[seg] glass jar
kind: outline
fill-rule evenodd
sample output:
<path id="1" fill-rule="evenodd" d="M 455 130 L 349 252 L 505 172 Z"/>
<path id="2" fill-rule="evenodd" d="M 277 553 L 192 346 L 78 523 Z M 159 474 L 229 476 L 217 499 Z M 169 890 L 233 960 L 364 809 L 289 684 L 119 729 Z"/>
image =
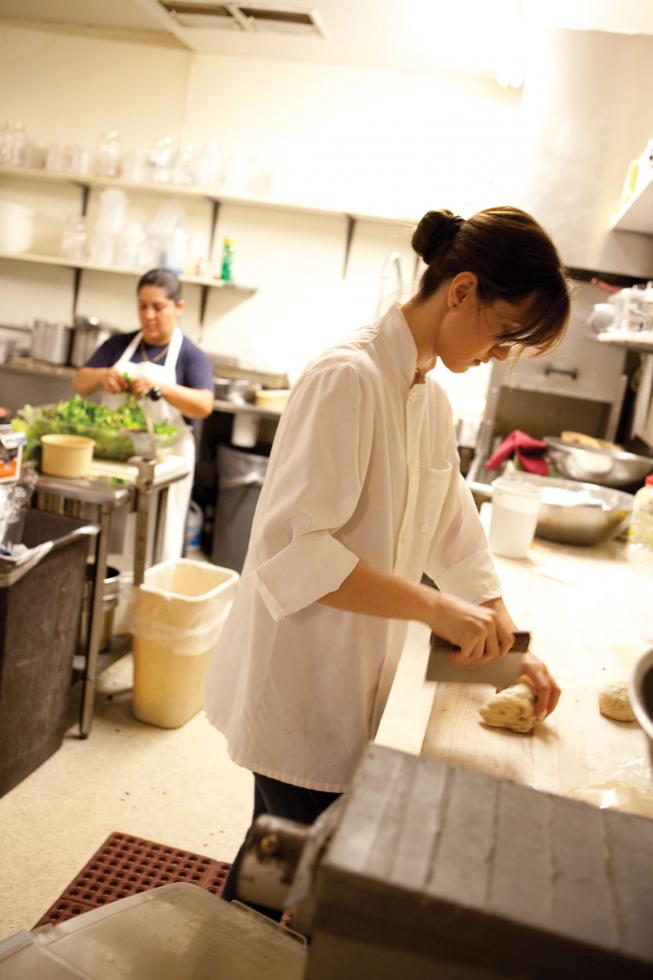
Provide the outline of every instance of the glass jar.
<path id="1" fill-rule="evenodd" d="M 155 141 L 150 150 L 148 160 L 150 167 L 150 178 L 153 182 L 162 183 L 170 183 L 172 176 L 172 166 L 174 155 L 174 145 L 171 137 L 163 137 Z"/>
<path id="2" fill-rule="evenodd" d="M 62 257 L 67 258 L 73 261 L 78 261 L 83 259 L 86 253 L 87 235 L 86 222 L 85 218 L 81 216 L 71 216 L 64 224 L 60 246 L 60 253 Z"/>
<path id="3" fill-rule="evenodd" d="M 0 133 L 0 164 L 7 164 L 11 166 L 19 166 L 24 165 L 24 156 L 26 141 L 26 132 L 24 124 L 19 121 L 8 121 L 3 124 Z"/>
<path id="4" fill-rule="evenodd" d="M 96 159 L 96 172 L 98 176 L 115 178 L 120 176 L 121 168 L 121 146 L 119 132 L 112 130 L 104 134 L 100 141 Z"/>

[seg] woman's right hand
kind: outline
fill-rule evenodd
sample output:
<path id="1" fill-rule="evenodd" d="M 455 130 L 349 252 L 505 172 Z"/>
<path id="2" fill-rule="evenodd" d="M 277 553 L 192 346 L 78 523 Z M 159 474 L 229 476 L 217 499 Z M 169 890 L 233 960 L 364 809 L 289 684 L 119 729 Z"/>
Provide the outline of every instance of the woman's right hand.
<path id="1" fill-rule="evenodd" d="M 101 381 L 102 388 L 108 392 L 114 394 L 118 394 L 128 389 L 128 384 L 122 375 L 117 371 L 115 367 L 102 368 L 103 373 Z"/>
<path id="2" fill-rule="evenodd" d="M 476 605 L 451 595 L 436 592 L 434 596 L 435 607 L 432 621 L 429 625 L 433 632 L 461 649 L 449 654 L 449 661 L 463 665 L 485 664 L 496 660 L 508 653 L 514 642 L 514 635 L 505 628 L 497 611 L 485 605 Z"/>

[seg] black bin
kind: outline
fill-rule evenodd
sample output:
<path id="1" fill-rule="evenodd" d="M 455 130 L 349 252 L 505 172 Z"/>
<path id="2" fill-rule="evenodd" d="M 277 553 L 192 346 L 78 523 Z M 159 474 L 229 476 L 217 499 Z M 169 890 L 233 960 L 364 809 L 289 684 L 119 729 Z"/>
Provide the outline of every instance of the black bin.
<path id="1" fill-rule="evenodd" d="M 214 523 L 211 559 L 214 564 L 241 572 L 245 559 L 255 510 L 268 465 L 268 457 L 220 445 L 217 454 L 217 475 L 218 491 Z"/>
<path id="2" fill-rule="evenodd" d="M 67 724 L 73 662 L 78 636 L 90 538 L 98 533 L 97 526 L 48 512 L 27 510 L 21 542 L 31 549 L 51 542 L 50 550 L 35 551 L 23 565 L 15 566 L 0 559 L 0 797 L 15 786 L 60 747 Z"/>

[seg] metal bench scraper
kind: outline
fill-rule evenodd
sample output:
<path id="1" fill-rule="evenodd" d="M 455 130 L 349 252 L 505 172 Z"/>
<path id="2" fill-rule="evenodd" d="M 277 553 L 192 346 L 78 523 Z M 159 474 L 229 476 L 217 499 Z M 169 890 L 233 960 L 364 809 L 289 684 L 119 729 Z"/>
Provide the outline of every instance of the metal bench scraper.
<path id="1" fill-rule="evenodd" d="M 461 666 L 450 662 L 448 654 L 457 649 L 454 645 L 434 634 L 431 635 L 429 660 L 426 675 L 426 681 L 441 681 L 457 683 L 491 684 L 496 687 L 504 687 L 514 683 L 522 672 L 522 660 L 530 645 L 532 635 L 527 631 L 516 631 L 514 644 L 510 651 L 501 658 L 486 665 L 470 666 Z"/>

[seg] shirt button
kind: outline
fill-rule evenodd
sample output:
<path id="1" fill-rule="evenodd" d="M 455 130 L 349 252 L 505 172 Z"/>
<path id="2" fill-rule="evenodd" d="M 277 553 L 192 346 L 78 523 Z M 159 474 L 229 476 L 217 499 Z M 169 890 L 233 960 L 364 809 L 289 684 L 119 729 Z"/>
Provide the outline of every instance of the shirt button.
<path id="1" fill-rule="evenodd" d="M 412 391 L 409 396 L 409 400 L 414 403 L 418 398 L 419 397 L 417 391 Z"/>
<path id="2" fill-rule="evenodd" d="M 423 470 L 427 469 L 428 463 L 428 459 L 426 455 L 422 455 L 420 458 L 420 466 L 422 470 Z"/>
<path id="3" fill-rule="evenodd" d="M 429 530 L 430 525 L 426 522 L 422 522 L 419 529 L 422 534 L 427 534 Z"/>

